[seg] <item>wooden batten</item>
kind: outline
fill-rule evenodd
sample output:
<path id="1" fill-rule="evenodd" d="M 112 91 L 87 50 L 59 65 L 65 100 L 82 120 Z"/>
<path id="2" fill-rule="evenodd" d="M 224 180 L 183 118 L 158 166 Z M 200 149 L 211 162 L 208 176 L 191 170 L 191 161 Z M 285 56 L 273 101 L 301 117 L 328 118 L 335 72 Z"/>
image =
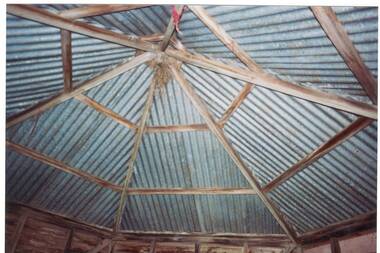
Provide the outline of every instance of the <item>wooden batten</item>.
<path id="1" fill-rule="evenodd" d="M 184 50 L 176 50 L 169 47 L 165 52 L 168 56 L 172 57 L 180 61 L 206 69 L 238 79 L 260 86 L 292 96 L 297 97 L 312 102 L 324 105 L 336 109 L 377 120 L 377 106 L 338 96 L 337 95 L 306 87 L 295 84 L 288 81 L 282 80 L 267 73 L 260 72 L 254 73 L 251 71 L 241 68 L 225 64 L 214 59 L 207 58 L 198 54 L 190 53 Z"/>
<path id="2" fill-rule="evenodd" d="M 87 17 L 102 15 L 118 12 L 126 11 L 147 7 L 151 5 L 135 4 L 97 4 L 95 5 L 87 5 L 83 7 L 81 7 L 69 9 L 59 12 L 59 16 L 70 19 L 77 19 Z"/>
<path id="3" fill-rule="evenodd" d="M 10 127 L 20 122 L 33 116 L 43 112 L 50 108 L 59 104 L 82 93 L 103 83 L 133 68 L 154 58 L 155 54 L 147 52 L 134 58 L 127 62 L 119 65 L 104 73 L 89 80 L 88 80 L 81 85 L 69 92 L 60 93 L 54 97 L 41 102 L 24 111 L 23 111 L 12 116 L 7 119 L 6 128 Z"/>
<path id="4" fill-rule="evenodd" d="M 315 6 L 310 8 L 328 37 L 336 48 L 344 60 L 347 65 L 355 76 L 366 92 L 368 96 L 374 104 L 377 104 L 377 81 L 371 72 L 365 64 L 358 51 L 354 45 L 349 37 L 347 32 L 342 24 L 338 19 L 335 13 L 331 7 L 323 6 Z"/>
<path id="5" fill-rule="evenodd" d="M 285 232 L 293 242 L 296 242 L 296 235 L 293 229 L 289 226 L 275 206 L 272 203 L 269 199 L 262 191 L 260 185 L 258 181 L 252 173 L 252 172 L 244 163 L 238 154 L 234 149 L 229 142 L 222 129 L 216 122 L 213 118 L 206 105 L 196 93 L 187 81 L 182 73 L 177 70 L 175 66 L 171 65 L 170 69 L 174 77 L 177 81 L 189 99 L 190 99 L 194 106 L 203 118 L 210 129 L 210 130 L 216 137 L 247 180 L 253 189 L 257 194 Z"/>
<path id="6" fill-rule="evenodd" d="M 363 129 L 371 124 L 373 120 L 366 118 L 359 118 L 351 124 L 342 130 L 333 137 L 324 143 L 311 153 L 284 172 L 278 176 L 266 185 L 263 189 L 264 192 L 268 192 L 272 190 L 290 178 L 327 153 L 351 137 Z"/>
<path id="7" fill-rule="evenodd" d="M 61 30 L 61 48 L 62 64 L 63 68 L 64 86 L 64 92 L 68 92 L 72 90 L 73 86 L 72 85 L 72 53 L 71 36 L 71 32 L 66 30 Z"/>
<path id="8" fill-rule="evenodd" d="M 213 188 L 208 188 L 129 188 L 127 191 L 129 195 L 254 195 L 257 193 L 253 189 L 249 188 Z"/>

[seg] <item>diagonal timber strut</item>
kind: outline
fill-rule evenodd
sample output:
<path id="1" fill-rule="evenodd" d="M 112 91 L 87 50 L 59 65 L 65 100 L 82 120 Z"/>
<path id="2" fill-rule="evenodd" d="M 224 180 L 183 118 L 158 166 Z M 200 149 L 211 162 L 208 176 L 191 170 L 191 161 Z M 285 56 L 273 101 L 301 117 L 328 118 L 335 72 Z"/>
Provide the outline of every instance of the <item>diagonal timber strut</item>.
<path id="1" fill-rule="evenodd" d="M 132 178 L 134 170 L 134 164 L 137 157 L 140 146 L 144 132 L 146 127 L 146 123 L 149 117 L 150 112 L 153 101 L 154 94 L 155 90 L 155 80 L 153 79 L 150 86 L 148 93 L 147 98 L 140 121 L 139 126 L 136 133 L 135 141 L 130 159 L 129 158 L 126 174 L 124 181 L 123 188 L 121 195 L 118 209 L 116 214 L 114 226 L 114 231 L 119 231 L 121 223 L 122 217 L 123 212 L 125 207 L 127 193 L 129 184 Z"/>
<path id="2" fill-rule="evenodd" d="M 292 228 L 286 223 L 284 219 L 280 213 L 270 200 L 261 189 L 260 185 L 256 178 L 252 173 L 250 169 L 246 167 L 246 166 L 237 153 L 231 145 L 225 135 L 222 129 L 213 118 L 204 103 L 195 92 L 189 83 L 188 83 L 183 74 L 176 69 L 175 66 L 171 65 L 170 69 L 174 77 L 182 88 L 187 96 L 191 101 L 197 110 L 206 122 L 206 123 L 212 132 L 223 146 L 225 149 L 254 190 L 277 221 L 283 229 L 293 242 L 296 242 L 296 235 Z"/>

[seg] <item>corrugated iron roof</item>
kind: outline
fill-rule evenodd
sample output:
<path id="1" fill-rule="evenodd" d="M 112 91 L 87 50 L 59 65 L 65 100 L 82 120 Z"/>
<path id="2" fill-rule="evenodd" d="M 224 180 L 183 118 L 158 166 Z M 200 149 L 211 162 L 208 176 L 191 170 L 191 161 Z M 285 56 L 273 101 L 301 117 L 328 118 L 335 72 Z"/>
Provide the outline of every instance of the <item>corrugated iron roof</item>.
<path id="1" fill-rule="evenodd" d="M 293 82 L 367 102 L 368 98 L 307 7 L 286 6 L 205 6 L 207 10 L 221 25 L 266 71 Z M 259 87 L 254 88 L 224 127 L 224 131 L 232 144 L 263 186 L 356 119 L 356 116 Z M 372 210 L 376 208 L 376 164 L 377 122 L 345 142 L 273 190 L 269 195 L 300 234 Z M 7 129 L 7 139 L 26 146 L 74 167 L 115 183 L 122 185 L 134 139 L 134 132 L 73 98 L 53 108 Z M 173 195 L 138 196 L 128 196 L 121 229 L 131 231 L 224 232 L 249 233 L 284 233 L 256 195 L 219 195 L 215 196 Z M 131 187 L 248 187 L 247 183 L 220 144 L 209 131 L 176 133 L 145 133 L 139 152 Z M 120 198 L 119 194 L 21 155 L 7 149 L 7 201 L 18 201 L 101 226 L 111 227 Z M 63 88 L 59 29 L 7 15 L 7 115 L 11 115 L 55 94 Z M 84 93 L 88 96 L 137 125 L 141 116 L 153 70 L 144 64 Z M 73 33 L 73 78 L 76 85 L 92 76 L 133 56 L 135 50 Z M 170 6 L 153 6 L 119 13 L 80 19 L 93 25 L 132 35 L 147 35 L 164 32 L 170 17 Z M 244 85 L 241 81 L 183 63 L 181 69 L 199 96 L 203 99 L 215 118 L 220 118 Z M 368 67 L 377 78 L 377 8 L 361 7 L 333 7 Z M 174 80 L 156 93 L 148 126 L 204 123 L 202 119 Z M 188 50 L 214 57 L 229 64 L 244 67 L 228 49 L 187 9 L 181 21 L 179 38 Z M 78 7 L 78 5 L 39 5 L 53 12 Z"/>

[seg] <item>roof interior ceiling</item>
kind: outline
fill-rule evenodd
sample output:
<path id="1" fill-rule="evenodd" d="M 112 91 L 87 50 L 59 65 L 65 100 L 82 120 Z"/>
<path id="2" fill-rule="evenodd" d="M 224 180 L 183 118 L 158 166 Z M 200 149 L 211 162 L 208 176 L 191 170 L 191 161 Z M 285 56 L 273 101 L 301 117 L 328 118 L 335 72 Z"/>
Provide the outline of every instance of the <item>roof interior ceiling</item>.
<path id="1" fill-rule="evenodd" d="M 307 7 L 283 6 L 206 6 L 205 8 L 254 60 L 267 71 L 283 79 L 364 102 L 371 103 L 360 85 Z M 257 177 L 262 187 L 353 122 L 358 116 L 260 87 L 254 87 L 224 127 L 225 134 L 244 162 Z M 377 122 L 375 122 L 270 192 L 269 196 L 299 234 L 314 230 L 376 209 Z M 134 142 L 135 131 L 125 127 L 75 99 L 70 99 L 34 117 L 30 118 L 7 129 L 7 139 L 115 184 L 122 185 Z M 284 232 L 257 195 L 130 195 L 127 200 L 121 226 L 123 231 L 221 232 L 279 234 Z M 250 188 L 248 183 L 222 146 L 210 131 L 145 133 L 137 156 L 131 188 L 202 188 L 215 187 Z M 59 170 L 11 150 L 7 150 L 6 168 L 7 200 L 20 202 L 99 226 L 112 228 L 120 198 L 119 193 Z M 7 14 L 7 116 L 13 115 L 62 91 L 63 87 L 60 34 L 58 29 Z M 86 96 L 135 124 L 139 123 L 153 75 L 151 67 L 143 64 L 85 92 Z M 80 85 L 83 81 L 135 56 L 136 50 L 74 33 L 72 39 L 73 77 L 74 85 Z M 219 120 L 246 83 L 239 80 L 183 63 L 180 69 L 215 118 Z M 170 6 L 154 6 L 123 12 L 81 19 L 85 22 L 121 33 L 139 36 L 165 32 L 170 16 Z M 377 79 L 377 8 L 361 7 L 333 7 L 367 66 Z M 164 87 L 156 91 L 147 126 L 201 124 L 206 123 L 175 80 L 170 80 Z M 191 11 L 186 10 L 181 21 L 179 39 L 187 49 L 237 66 L 244 67 L 239 61 Z M 78 7 L 78 5 L 38 5 L 53 12 Z"/>

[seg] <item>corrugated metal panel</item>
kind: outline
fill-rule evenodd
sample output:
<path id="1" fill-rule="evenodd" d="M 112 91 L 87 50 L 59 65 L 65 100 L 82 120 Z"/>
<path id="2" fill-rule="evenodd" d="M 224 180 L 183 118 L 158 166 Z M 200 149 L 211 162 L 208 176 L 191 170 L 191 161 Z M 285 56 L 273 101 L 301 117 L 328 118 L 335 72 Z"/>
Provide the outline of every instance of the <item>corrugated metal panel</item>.
<path id="1" fill-rule="evenodd" d="M 7 15 L 7 116 L 11 115 L 53 95 L 59 92 L 63 89 L 63 81 L 60 38 L 60 30 L 52 27 L 43 25 L 39 23 L 19 18 L 11 15 Z M 129 58 L 135 54 L 135 50 L 130 48 L 72 33 L 73 82 L 75 86 L 110 67 L 116 65 L 125 59 Z"/>
<path id="2" fill-rule="evenodd" d="M 308 7 L 286 6 L 211 6 L 206 9 L 237 43 L 259 64 L 265 69 L 281 78 L 301 84 L 341 95 L 348 96 L 361 101 L 370 102 L 363 90 L 332 44 L 326 36 L 324 32 Z M 183 35 L 182 40 L 184 44 L 188 49 L 217 58 L 228 59 L 237 59 L 222 43 L 191 13 L 186 13 L 182 21 L 181 26 Z M 370 24 L 372 28 L 377 30 L 377 8 L 372 8 L 367 11 L 374 21 L 363 23 L 360 19 L 360 9 L 351 14 L 351 19 L 356 18 L 355 28 L 361 33 L 352 36 L 362 55 L 366 59 L 375 57 L 377 45 L 377 32 L 367 32 L 366 24 Z M 376 72 L 377 64 L 368 62 L 369 66 Z"/>
<path id="3" fill-rule="evenodd" d="M 248 187 L 246 181 L 236 166 L 220 144 L 210 132 L 189 132 L 187 133 L 162 133 L 148 134 L 144 135 L 143 140 L 136 163 L 135 172 L 132 185 L 134 187 L 182 187 L 186 188 L 199 187 Z"/>
<path id="4" fill-rule="evenodd" d="M 222 196 L 183 196 L 163 195 L 161 196 L 129 196 L 126 205 L 126 213 L 123 219 L 123 229 L 127 230 L 148 231 L 176 231 L 183 232 L 187 231 L 216 233 L 220 232 L 243 233 L 271 233 L 278 234 L 283 233 L 281 229 L 269 212 L 262 203 L 256 196 Z"/>
<path id="5" fill-rule="evenodd" d="M 21 19 L 11 15 L 7 15 L 7 51 L 6 60 L 7 64 L 6 73 L 6 82 L 7 116 L 15 113 L 28 107 L 33 104 L 49 97 L 62 90 L 63 86 L 62 64 L 60 46 L 60 33 L 58 29 L 52 27 L 48 27 L 32 21 Z"/>
<path id="6" fill-rule="evenodd" d="M 281 185 L 269 194 L 277 202 L 282 210 L 296 226 L 299 232 L 303 233 L 314 229 L 321 228 L 332 223 L 348 219 L 356 215 L 362 214 L 376 209 L 377 156 L 377 122 L 374 122 L 368 127 L 336 148 L 332 151 Z"/>
<path id="7" fill-rule="evenodd" d="M 341 112 L 316 104 L 262 88 L 256 86 L 232 116 L 225 126 L 226 134 L 247 165 L 253 170 L 263 184 L 267 183 L 334 135 L 354 120 L 355 116 Z M 216 117 L 220 117 L 232 99 L 232 94 L 237 94 L 242 86 L 242 82 L 222 75 L 216 75 L 210 71 L 203 70 L 185 64 L 183 68 L 187 78 L 194 86 L 198 93 L 205 101 Z"/>
<path id="8" fill-rule="evenodd" d="M 115 211 L 117 207 L 118 194 L 72 175 L 58 171 L 51 167 L 40 162 L 8 150 L 7 153 L 6 194 L 7 201 L 16 201 L 24 203 L 53 212 L 94 224 L 107 227 L 111 227 Z"/>

